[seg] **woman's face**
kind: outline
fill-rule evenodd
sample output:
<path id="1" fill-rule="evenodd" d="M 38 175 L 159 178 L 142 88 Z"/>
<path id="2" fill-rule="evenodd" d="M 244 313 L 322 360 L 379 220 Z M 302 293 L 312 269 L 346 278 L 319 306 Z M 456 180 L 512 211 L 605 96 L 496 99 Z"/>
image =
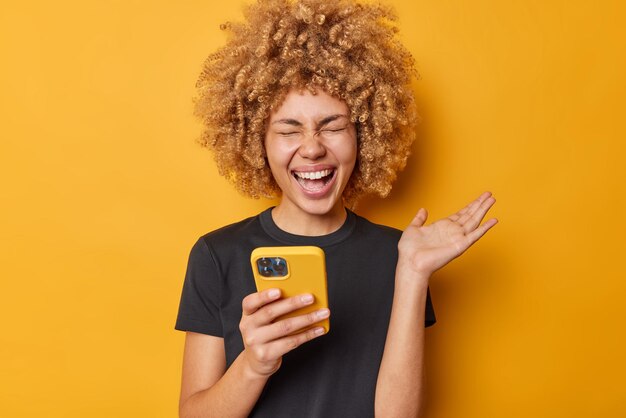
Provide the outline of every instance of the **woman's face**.
<path id="1" fill-rule="evenodd" d="M 307 91 L 291 90 L 280 107 L 270 115 L 265 138 L 265 149 L 272 174 L 283 193 L 281 204 L 285 208 L 315 215 L 324 215 L 343 207 L 341 196 L 355 166 L 357 151 L 356 128 L 349 118 L 349 109 L 344 102 L 320 90 L 314 95 Z"/>

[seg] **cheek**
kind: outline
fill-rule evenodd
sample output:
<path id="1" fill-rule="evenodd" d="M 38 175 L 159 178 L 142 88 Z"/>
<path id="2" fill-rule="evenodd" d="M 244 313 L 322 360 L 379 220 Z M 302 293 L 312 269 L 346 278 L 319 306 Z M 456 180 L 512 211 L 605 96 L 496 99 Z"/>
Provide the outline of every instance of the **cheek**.
<path id="1" fill-rule="evenodd" d="M 342 151 L 342 160 L 345 164 L 349 164 L 353 166 L 355 165 L 358 151 L 358 146 L 357 148 L 356 140 L 349 145 L 344 147 Z"/>
<path id="2" fill-rule="evenodd" d="M 266 140 L 265 144 L 265 152 L 267 160 L 274 175 L 279 174 L 273 171 L 283 171 L 289 164 L 294 152 L 288 144 L 283 144 L 278 141 Z"/>

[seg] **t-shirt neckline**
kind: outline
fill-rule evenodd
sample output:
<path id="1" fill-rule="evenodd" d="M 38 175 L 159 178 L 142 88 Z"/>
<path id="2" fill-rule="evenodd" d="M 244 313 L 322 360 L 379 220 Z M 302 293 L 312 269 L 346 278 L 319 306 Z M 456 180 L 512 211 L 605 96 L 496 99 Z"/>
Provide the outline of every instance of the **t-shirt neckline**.
<path id="1" fill-rule="evenodd" d="M 351 234 L 356 224 L 356 214 L 346 208 L 347 215 L 346 219 L 341 227 L 337 230 L 329 234 L 318 236 L 308 236 L 293 234 L 280 229 L 275 223 L 272 217 L 271 212 L 274 207 L 271 207 L 260 213 L 259 217 L 261 225 L 265 232 L 273 238 L 283 243 L 295 245 L 313 245 L 321 247 L 336 244 L 348 238 Z"/>

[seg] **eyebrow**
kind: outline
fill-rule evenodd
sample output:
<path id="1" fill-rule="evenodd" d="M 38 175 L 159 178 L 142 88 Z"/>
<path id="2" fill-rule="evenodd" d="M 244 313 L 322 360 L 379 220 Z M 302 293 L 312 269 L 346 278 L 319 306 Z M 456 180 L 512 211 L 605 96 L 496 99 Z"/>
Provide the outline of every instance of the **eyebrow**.
<path id="1" fill-rule="evenodd" d="M 326 117 L 319 121 L 316 125 L 316 129 L 319 129 L 331 122 L 342 117 L 347 118 L 347 115 L 341 114 L 331 115 Z M 295 119 L 287 118 L 283 118 L 285 119 L 280 119 L 273 122 L 272 121 L 272 125 L 282 123 L 280 124 L 285 124 L 300 127 L 304 125 L 301 122 Z"/>

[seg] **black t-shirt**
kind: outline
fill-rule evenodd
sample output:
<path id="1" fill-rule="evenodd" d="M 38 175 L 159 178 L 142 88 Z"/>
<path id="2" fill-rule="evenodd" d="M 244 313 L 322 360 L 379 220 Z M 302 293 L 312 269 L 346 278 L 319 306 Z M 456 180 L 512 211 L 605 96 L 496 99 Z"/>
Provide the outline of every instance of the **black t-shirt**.
<path id="1" fill-rule="evenodd" d="M 191 250 L 175 329 L 224 337 L 227 368 L 231 365 L 244 348 L 239 328 L 242 298 L 256 291 L 250 260 L 251 250 L 263 246 L 310 245 L 321 247 L 326 256 L 329 307 L 331 312 L 329 333 L 303 345 L 285 355 L 280 369 L 270 378 L 250 417 L 343 417 L 373 417 L 375 388 L 390 317 L 398 252 L 397 245 L 402 231 L 385 226 L 374 224 L 350 211 L 343 226 L 331 234 L 314 237 L 290 234 L 278 228 L 273 221 L 270 208 L 260 214 L 204 235 L 195 244 Z M 425 308 L 425 327 L 436 323 L 429 293 Z"/>

